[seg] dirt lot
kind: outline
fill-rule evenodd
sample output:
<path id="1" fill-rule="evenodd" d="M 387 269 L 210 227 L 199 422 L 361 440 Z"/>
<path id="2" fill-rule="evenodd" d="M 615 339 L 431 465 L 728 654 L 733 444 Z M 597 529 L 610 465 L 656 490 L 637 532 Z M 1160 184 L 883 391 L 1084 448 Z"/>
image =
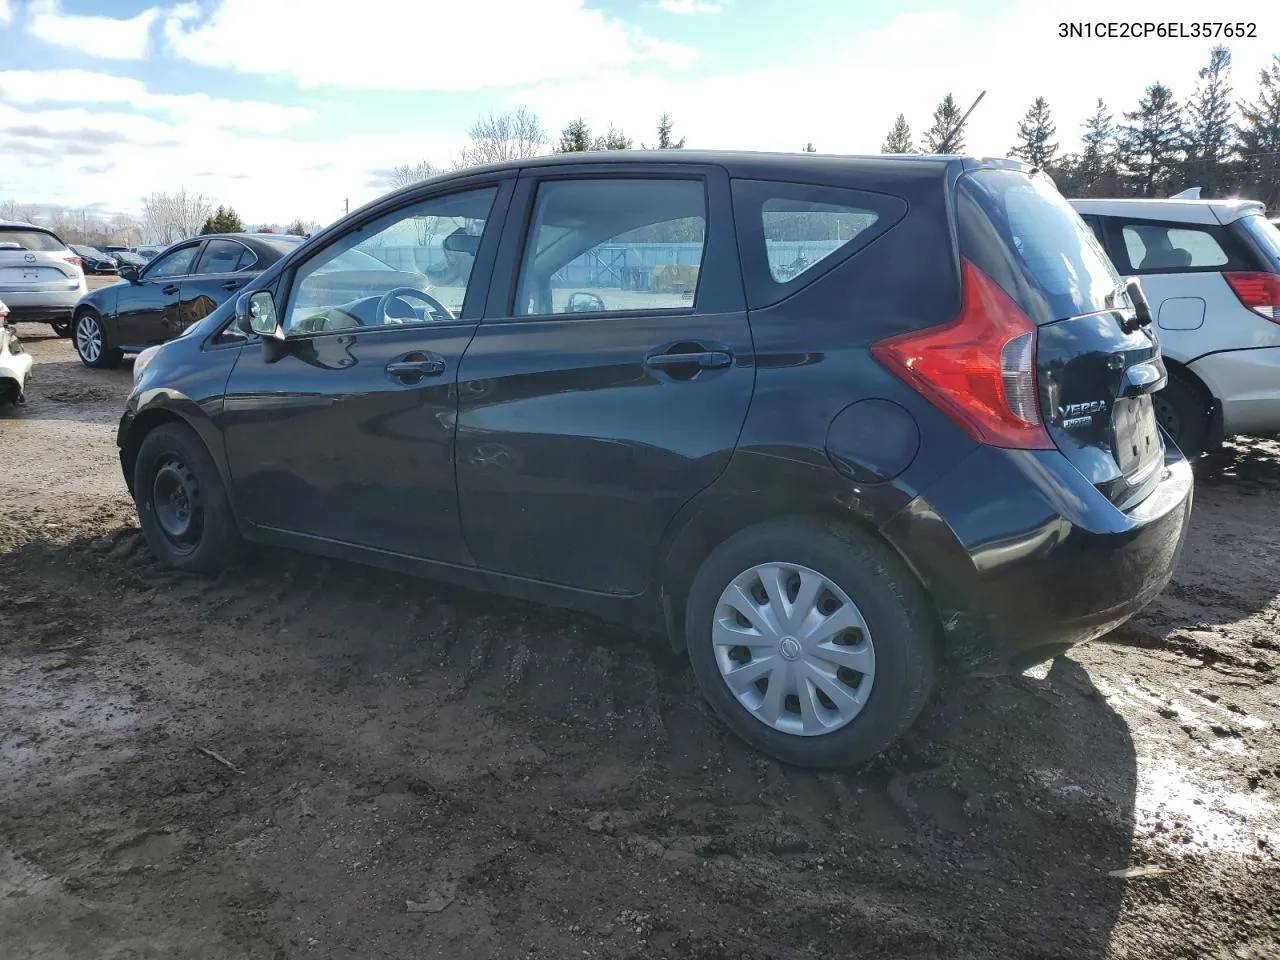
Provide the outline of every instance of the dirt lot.
<path id="1" fill-rule="evenodd" d="M 699 704 L 684 665 L 646 642 L 593 620 L 275 551 L 215 580 L 164 572 L 142 546 L 115 459 L 113 431 L 130 372 L 92 373 L 40 327 L 19 328 L 37 361 L 30 405 L 0 422 L 0 955 L 16 958 L 503 958 L 1274 957 L 1280 954 L 1279 627 L 1280 444 L 1242 441 L 1200 479 L 1192 538 L 1174 584 L 1133 626 L 1030 674 L 974 677 L 952 685 L 901 749 L 858 774 L 813 776 L 747 752 Z M 1116 879 L 1110 872 L 1135 865 L 1168 869 L 1155 877 Z"/>

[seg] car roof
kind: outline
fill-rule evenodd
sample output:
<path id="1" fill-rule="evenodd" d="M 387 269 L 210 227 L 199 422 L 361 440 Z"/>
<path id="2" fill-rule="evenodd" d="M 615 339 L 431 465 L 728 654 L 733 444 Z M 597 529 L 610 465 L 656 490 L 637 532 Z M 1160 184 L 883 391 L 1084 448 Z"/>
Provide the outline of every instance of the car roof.
<path id="1" fill-rule="evenodd" d="M 1264 213 L 1266 207 L 1258 201 L 1238 199 L 1161 199 L 1133 198 L 1097 199 L 1070 199 L 1071 204 L 1079 213 L 1118 217 L 1133 217 L 1202 224 L 1227 224 L 1244 216 Z"/>
<path id="2" fill-rule="evenodd" d="M 0 220 L 0 228 L 17 228 L 38 230 L 47 233 L 53 234 L 53 229 L 23 221 L 16 221 Z"/>

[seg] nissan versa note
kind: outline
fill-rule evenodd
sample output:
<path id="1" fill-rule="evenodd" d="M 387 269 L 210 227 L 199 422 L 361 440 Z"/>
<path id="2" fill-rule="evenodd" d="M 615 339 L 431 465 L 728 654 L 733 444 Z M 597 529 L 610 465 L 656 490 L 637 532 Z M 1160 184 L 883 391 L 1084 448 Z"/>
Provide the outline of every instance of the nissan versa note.
<path id="1" fill-rule="evenodd" d="M 687 654 L 704 695 L 726 724 L 760 750 L 793 764 L 837 768 L 869 759 L 906 731 L 926 703 L 943 659 L 1036 662 L 1121 625 L 1165 587 L 1180 552 L 1192 503 L 1192 471 L 1155 422 L 1151 398 L 1168 380 L 1141 287 L 1123 283 L 1088 229 L 1045 177 L 1014 162 L 947 157 L 841 157 L 653 151 L 542 157 L 448 174 L 386 196 L 316 234 L 179 337 L 140 354 L 118 436 L 121 460 L 150 548 L 175 568 L 212 572 L 231 562 L 245 541 L 288 546 L 596 612 L 665 635 Z"/>

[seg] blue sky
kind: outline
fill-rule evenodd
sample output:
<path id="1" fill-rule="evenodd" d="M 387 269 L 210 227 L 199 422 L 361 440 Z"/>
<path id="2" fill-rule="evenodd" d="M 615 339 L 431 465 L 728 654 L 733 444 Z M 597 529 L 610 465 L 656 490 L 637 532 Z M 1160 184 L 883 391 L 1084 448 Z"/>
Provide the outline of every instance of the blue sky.
<path id="1" fill-rule="evenodd" d="M 601 131 L 612 122 L 640 142 L 652 139 L 658 116 L 666 110 L 693 147 L 795 150 L 812 141 L 823 152 L 874 152 L 899 111 L 922 133 L 938 100 L 949 90 L 966 105 L 982 88 L 988 91 L 967 132 L 970 151 L 1004 156 L 1014 138 L 1017 121 L 1035 95 L 1049 98 L 1064 148 L 1071 148 L 1096 98 L 1103 97 L 1116 113 L 1133 107 L 1146 84 L 1158 79 L 1189 97 L 1212 41 L 1059 39 L 1059 21 L 1115 19 L 1189 22 L 1211 16 L 1203 2 L 1078 0 L 1069 6 L 1034 0 L 903 0 L 894 6 L 836 0 L 205 0 L 158 4 L 136 0 L 0 0 L 0 199 L 134 211 L 145 193 L 184 186 L 234 205 L 247 220 L 330 219 L 385 190 L 385 169 L 426 159 L 445 167 L 458 155 L 468 125 L 480 114 L 528 104 L 553 134 L 579 114 Z M 1231 41 L 1236 91 L 1252 97 L 1256 72 L 1280 47 L 1280 5 L 1259 0 L 1232 0 L 1230 18 L 1257 24 L 1258 39 Z"/>

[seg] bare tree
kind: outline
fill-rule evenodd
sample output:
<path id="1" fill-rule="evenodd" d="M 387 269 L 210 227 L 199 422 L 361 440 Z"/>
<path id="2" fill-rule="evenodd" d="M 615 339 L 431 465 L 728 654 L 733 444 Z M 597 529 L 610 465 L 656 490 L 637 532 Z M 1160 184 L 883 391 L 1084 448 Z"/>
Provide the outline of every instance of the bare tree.
<path id="1" fill-rule="evenodd" d="M 165 244 L 197 235 L 204 222 L 213 212 L 213 202 L 200 194 L 189 194 L 185 186 L 175 194 L 154 193 L 143 200 L 143 222 L 149 236 Z"/>
<path id="2" fill-rule="evenodd" d="M 413 164 L 403 164 L 390 169 L 388 179 L 391 186 L 397 188 L 408 186 L 425 180 L 439 172 L 433 164 L 426 160 Z"/>
<path id="3" fill-rule="evenodd" d="M 549 141 L 548 133 L 534 113 L 522 106 L 514 111 L 500 115 L 491 114 L 476 121 L 468 131 L 470 143 L 461 150 L 461 159 L 454 166 L 459 169 L 476 165 L 537 156 Z"/>
<path id="4" fill-rule="evenodd" d="M 0 202 L 0 219 L 32 223 L 39 217 L 39 210 L 37 205 L 11 199 Z"/>

